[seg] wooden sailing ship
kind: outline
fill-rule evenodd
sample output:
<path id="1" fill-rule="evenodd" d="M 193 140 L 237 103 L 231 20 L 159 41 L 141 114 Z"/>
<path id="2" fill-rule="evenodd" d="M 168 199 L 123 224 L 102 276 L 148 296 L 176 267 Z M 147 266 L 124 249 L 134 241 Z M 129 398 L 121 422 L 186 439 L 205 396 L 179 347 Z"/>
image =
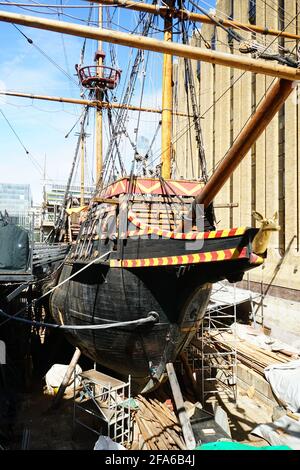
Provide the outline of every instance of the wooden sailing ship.
<path id="1" fill-rule="evenodd" d="M 75 330 L 68 333 L 69 340 L 89 357 L 119 376 L 131 376 L 135 391 L 147 391 L 158 385 L 164 379 L 166 363 L 174 361 L 196 332 L 204 316 L 213 283 L 225 279 L 234 282 L 241 280 L 245 272 L 263 263 L 266 252 L 253 252 L 253 243 L 259 235 L 256 228 L 239 227 L 217 230 L 214 222 L 212 201 L 292 91 L 292 83 L 299 75 L 299 71 L 291 67 L 269 64 L 259 60 L 244 58 L 172 43 L 172 17 L 184 17 L 184 12 L 175 9 L 171 1 L 165 7 L 122 1 L 120 5 L 164 15 L 164 42 L 117 32 L 0 12 L 0 20 L 117 43 L 164 53 L 163 73 L 161 172 L 157 177 L 147 177 L 131 174 L 105 184 L 101 179 L 102 169 L 101 151 L 98 155 L 98 191 L 90 203 L 86 220 L 82 223 L 79 236 L 66 257 L 57 288 L 51 296 L 52 314 L 57 323 L 72 325 L 107 325 L 150 318 L 150 322 L 143 325 L 122 325 L 117 328 Z M 257 109 L 209 181 L 172 180 L 171 167 L 172 107 L 172 54 L 279 77 Z M 109 107 L 103 101 L 103 94 L 109 83 L 113 87 L 119 77 L 115 70 L 110 77 L 105 76 L 101 54 L 97 56 L 98 64 L 95 69 L 78 69 L 83 85 L 96 90 L 96 96 L 88 102 L 98 110 L 97 127 L 100 132 L 102 107 Z M 110 0 L 102 0 L 98 3 L 109 4 Z M 230 27 L 235 28 L 234 22 L 229 20 Z M 102 147 L 101 136 L 97 146 Z"/>

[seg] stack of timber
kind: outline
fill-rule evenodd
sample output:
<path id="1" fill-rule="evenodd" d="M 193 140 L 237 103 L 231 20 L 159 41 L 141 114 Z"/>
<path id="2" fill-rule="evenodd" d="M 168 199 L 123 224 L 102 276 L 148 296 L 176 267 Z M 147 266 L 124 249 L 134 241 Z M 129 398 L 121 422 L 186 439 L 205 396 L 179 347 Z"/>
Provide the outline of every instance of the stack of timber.
<path id="1" fill-rule="evenodd" d="M 215 351 L 223 351 L 221 352 L 231 351 L 233 346 L 236 348 L 238 361 L 248 367 L 254 370 L 259 374 L 264 377 L 264 369 L 272 364 L 285 363 L 295 358 L 293 354 L 288 351 L 281 350 L 277 352 L 260 348 L 244 340 L 234 339 L 234 335 L 227 332 L 217 332 L 211 332 L 210 335 L 213 339 L 213 346 L 210 342 L 210 347 L 215 348 Z"/>
<path id="2" fill-rule="evenodd" d="M 178 422 L 176 415 L 163 403 L 156 399 L 147 399 L 139 395 L 135 400 L 138 404 L 138 408 L 133 417 L 133 439 L 131 449 L 134 450 L 187 450 L 183 440 L 181 428 Z"/>

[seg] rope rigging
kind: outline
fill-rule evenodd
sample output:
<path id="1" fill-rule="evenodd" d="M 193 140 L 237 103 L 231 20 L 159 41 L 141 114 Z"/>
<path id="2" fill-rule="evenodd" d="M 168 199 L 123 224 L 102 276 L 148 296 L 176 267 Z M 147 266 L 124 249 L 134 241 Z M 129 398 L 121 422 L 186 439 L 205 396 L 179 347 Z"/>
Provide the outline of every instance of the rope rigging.
<path id="1" fill-rule="evenodd" d="M 201 176 L 203 181 L 207 181 L 208 177 L 207 174 L 205 154 L 202 132 L 201 128 L 200 121 L 198 117 L 200 113 L 199 107 L 197 101 L 195 89 L 194 76 L 190 59 L 184 58 L 185 72 L 185 76 L 187 84 L 187 92 L 190 96 L 192 107 L 194 125 L 196 136 L 196 140 L 198 151 L 198 156 L 200 164 L 201 170 Z M 185 25 L 182 21 L 182 33 L 183 43 L 187 45 L 189 41 Z"/>
<path id="2" fill-rule="evenodd" d="M 140 66 L 142 62 L 143 55 L 141 50 L 138 50 L 132 67 L 122 101 L 123 107 L 116 112 L 116 118 L 114 122 L 111 135 L 111 139 L 108 145 L 104 160 L 104 169 L 102 181 L 103 183 L 107 178 L 109 164 L 113 159 L 114 152 L 119 145 L 122 135 L 124 132 L 124 123 L 128 114 L 128 108 L 125 107 L 130 103 L 134 90 Z M 142 35 L 147 36 L 151 26 L 152 20 L 152 15 L 139 14 L 139 22 L 141 22 L 141 17 L 146 19 L 143 20 Z M 125 174 L 125 169 L 122 165 L 120 173 Z"/>
<path id="3" fill-rule="evenodd" d="M 65 210 L 69 195 L 69 193 L 77 161 L 81 144 L 82 138 L 85 132 L 85 124 L 88 117 L 89 110 L 86 106 L 81 117 L 81 126 L 77 141 L 75 152 L 65 191 L 63 201 L 60 207 L 60 211 L 53 230 L 49 234 L 47 240 L 49 241 L 56 238 L 64 225 L 65 221 Z"/>
<path id="4" fill-rule="evenodd" d="M 25 38 L 27 42 L 31 45 L 37 50 L 51 63 L 59 70 L 71 81 L 78 87 L 78 84 L 74 78 L 67 72 L 56 62 L 44 51 L 37 45 L 35 44 L 33 40 L 26 35 L 20 28 L 13 23 L 12 22 L 12 26 Z"/>

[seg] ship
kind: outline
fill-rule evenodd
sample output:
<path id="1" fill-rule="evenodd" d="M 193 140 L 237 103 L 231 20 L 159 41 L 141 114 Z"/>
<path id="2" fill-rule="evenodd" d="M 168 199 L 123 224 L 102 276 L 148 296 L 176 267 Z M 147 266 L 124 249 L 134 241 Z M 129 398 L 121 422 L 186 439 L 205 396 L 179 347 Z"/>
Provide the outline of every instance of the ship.
<path id="1" fill-rule="evenodd" d="M 116 6 L 163 16 L 164 41 L 144 38 L 103 29 L 99 13 L 99 28 L 60 24 L 61 22 L 0 12 L 0 20 L 55 31 L 96 39 L 100 42 L 93 66 L 77 65 L 76 69 L 82 86 L 90 91 L 90 105 L 96 107 L 98 131 L 103 108 L 112 109 L 115 104 L 107 101 L 108 90 L 114 90 L 120 79 L 120 70 L 104 65 L 104 56 L 101 46 L 101 40 L 163 53 L 162 113 L 162 131 L 161 162 L 153 175 L 146 173 L 142 164 L 140 174 L 135 173 L 134 164 L 128 174 L 103 178 L 105 161 L 99 160 L 97 189 L 88 206 L 78 234 L 65 259 L 50 299 L 51 312 L 57 324 L 69 326 L 67 337 L 82 353 L 119 378 L 131 377 L 134 393 L 147 392 L 159 386 L 166 377 L 166 364 L 175 361 L 180 352 L 186 348 L 201 325 L 208 304 L 213 283 L 226 279 L 230 282 L 242 281 L 244 273 L 262 264 L 267 255 L 266 247 L 259 249 L 262 230 L 252 227 L 230 227 L 220 230 L 215 224 L 213 200 L 293 90 L 293 81 L 300 75 L 296 64 L 282 63 L 283 57 L 278 57 L 279 64 L 269 64 L 262 60 L 202 50 L 189 45 L 184 33 L 185 44 L 171 43 L 173 17 L 182 21 L 195 15 L 176 7 L 174 2 L 167 2 L 162 8 L 158 5 L 125 1 L 111 1 Z M 196 107 L 193 105 L 193 119 L 198 123 L 197 142 L 202 173 L 197 181 L 174 178 L 172 174 L 172 118 L 173 114 L 172 81 L 172 53 L 190 59 L 206 60 L 215 63 L 275 76 L 276 80 L 210 178 L 205 171 L 205 159 Z M 201 16 L 219 26 L 219 22 L 207 13 Z M 234 23 L 230 20 L 220 26 L 234 28 Z M 99 4 L 109 5 L 111 0 L 99 0 Z M 119 108 L 129 108 L 129 103 L 122 103 Z"/>

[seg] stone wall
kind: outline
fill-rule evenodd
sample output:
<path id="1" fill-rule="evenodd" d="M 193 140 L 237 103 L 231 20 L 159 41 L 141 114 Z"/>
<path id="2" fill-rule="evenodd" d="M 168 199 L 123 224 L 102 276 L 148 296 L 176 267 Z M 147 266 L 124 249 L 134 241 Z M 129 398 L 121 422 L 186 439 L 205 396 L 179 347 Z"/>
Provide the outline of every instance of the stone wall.
<path id="1" fill-rule="evenodd" d="M 238 207 L 226 207 L 215 209 L 219 228 L 225 228 L 230 226 L 255 225 L 251 211 L 256 210 L 269 217 L 278 211 L 282 231 L 272 235 L 267 261 L 263 267 L 253 270 L 250 275 L 250 280 L 263 286 L 263 291 L 277 286 L 284 289 L 288 300 L 289 290 L 293 295 L 292 300 L 300 300 L 300 149 L 298 137 L 300 120 L 300 108 L 297 98 L 297 86 L 293 95 L 287 101 L 283 109 L 274 119 L 216 198 L 215 203 L 219 205 L 238 204 Z M 208 168 L 210 174 L 223 157 L 257 105 L 264 96 L 273 79 L 272 78 L 210 64 L 193 61 L 194 79 L 196 93 L 200 108 L 202 129 Z M 192 119 L 176 116 L 174 120 L 174 153 L 175 157 L 174 176 L 192 179 L 200 177 L 194 133 L 186 131 L 193 124 Z M 256 0 L 256 23 L 269 28 L 285 27 L 287 31 L 300 34 L 300 19 L 292 21 L 300 10 L 296 0 L 273 0 L 266 5 L 263 0 Z M 223 30 L 210 25 L 203 25 L 201 29 L 202 39 L 199 35 L 193 39 L 194 45 L 205 48 L 205 40 L 218 51 L 239 54 L 237 41 L 228 41 L 228 34 Z M 191 112 L 191 101 L 187 94 L 184 79 L 184 59 L 178 59 L 174 66 L 175 104 L 181 112 Z M 218 0 L 217 5 L 217 14 L 221 17 L 223 12 L 242 22 L 249 23 L 249 0 Z M 275 38 L 271 36 L 255 35 L 251 32 L 237 31 L 246 39 L 256 38 L 260 44 L 269 45 Z M 281 44 L 291 50 L 297 45 L 293 40 L 281 40 Z M 278 43 L 276 38 L 269 50 L 276 48 Z M 285 15 L 280 14 L 284 5 Z M 298 92 L 300 98 L 300 86 Z"/>

